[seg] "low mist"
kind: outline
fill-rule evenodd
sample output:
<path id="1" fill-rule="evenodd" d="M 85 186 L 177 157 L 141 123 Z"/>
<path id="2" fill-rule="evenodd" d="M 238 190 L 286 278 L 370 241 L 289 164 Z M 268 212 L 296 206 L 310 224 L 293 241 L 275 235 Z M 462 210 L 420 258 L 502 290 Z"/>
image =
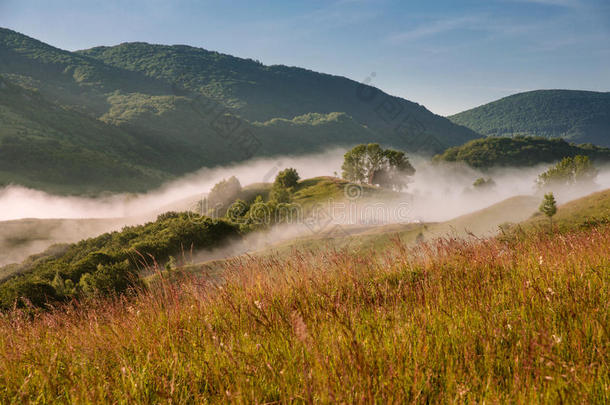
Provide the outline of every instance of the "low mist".
<path id="1" fill-rule="evenodd" d="M 322 154 L 259 159 L 219 168 L 203 169 L 144 194 L 119 194 L 96 198 L 58 196 L 18 186 L 10 186 L 0 189 L 0 221 L 5 221 L 0 232 L 0 265 L 20 260 L 55 243 L 73 242 L 105 232 L 155 219 L 158 214 L 171 210 L 180 211 L 189 210 L 221 180 L 235 175 L 243 186 L 255 183 L 272 182 L 279 171 L 290 166 L 296 168 L 302 179 L 320 176 L 339 175 L 345 149 L 335 149 Z M 382 223 L 432 222 L 445 221 L 486 207 L 517 195 L 536 195 L 535 182 L 537 176 L 548 168 L 548 164 L 519 169 L 511 168 L 495 169 L 484 173 L 461 164 L 432 164 L 428 158 L 410 156 L 417 173 L 411 179 L 403 198 L 382 202 L 386 211 L 398 212 L 400 215 L 386 215 Z M 284 226 L 263 235 L 251 236 L 237 247 L 232 247 L 211 256 L 225 256 L 230 252 L 245 251 L 285 239 L 293 238 L 313 230 L 300 223 L 298 226 Z M 599 174 L 594 186 L 556 193 L 558 202 L 563 203 L 598 190 L 610 188 L 610 167 L 599 168 Z M 355 225 L 367 225 L 362 219 L 344 215 L 340 218 L 333 218 L 328 222 Z M 495 186 L 475 190 L 472 183 L 480 177 L 493 179 Z M 45 219 L 37 232 L 31 231 L 38 226 L 36 221 L 15 221 L 26 218 Z M 49 219 L 64 219 L 55 222 Z"/>

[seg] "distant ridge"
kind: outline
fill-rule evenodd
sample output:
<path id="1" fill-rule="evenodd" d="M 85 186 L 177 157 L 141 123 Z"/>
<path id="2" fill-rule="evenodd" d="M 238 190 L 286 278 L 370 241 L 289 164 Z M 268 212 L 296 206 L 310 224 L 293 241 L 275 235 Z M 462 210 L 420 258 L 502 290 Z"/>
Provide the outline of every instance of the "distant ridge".
<path id="1" fill-rule="evenodd" d="M 241 161 L 251 157 L 290 153 L 312 153 L 335 146 L 349 146 L 364 142 L 375 142 L 411 151 L 434 153 L 480 136 L 475 132 L 432 113 L 424 107 L 346 78 L 285 66 L 266 66 L 258 62 L 183 45 L 172 46 L 129 43 L 74 52 L 65 51 L 13 31 L 0 28 L 0 159 L 0 185 L 15 183 L 59 193 L 88 193 L 147 190 L 175 177 L 201 168 Z"/>
<path id="2" fill-rule="evenodd" d="M 581 91 L 575 90 L 537 90 L 517 94 L 447 117 L 456 124 L 463 125 L 479 133 L 489 136 L 512 136 L 519 135 L 540 136 L 549 138 L 562 137 L 572 142 L 581 143 L 591 143 L 602 146 L 610 146 L 610 92 Z"/>

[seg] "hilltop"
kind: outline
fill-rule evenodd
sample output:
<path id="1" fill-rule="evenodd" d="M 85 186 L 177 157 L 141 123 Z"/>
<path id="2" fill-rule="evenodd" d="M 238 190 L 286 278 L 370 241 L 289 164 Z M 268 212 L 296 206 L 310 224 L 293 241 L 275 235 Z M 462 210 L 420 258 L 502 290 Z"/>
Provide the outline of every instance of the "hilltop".
<path id="1" fill-rule="evenodd" d="M 348 79 L 288 66 L 267 66 L 257 62 L 188 46 L 172 46 L 131 43 L 74 52 L 65 51 L 13 31 L 0 28 L 0 150 L 3 155 L 0 182 L 19 184 L 58 193 L 93 194 L 105 191 L 143 191 L 158 186 L 168 180 L 200 168 L 227 164 L 258 156 L 317 152 L 333 146 L 350 146 L 364 142 L 375 142 L 411 151 L 437 152 L 479 136 L 473 131 L 432 113 L 422 106 Z"/>
<path id="2" fill-rule="evenodd" d="M 579 91 L 575 90 L 538 90 L 512 95 L 499 100 L 447 117 L 453 122 L 467 127 L 479 133 L 489 136 L 513 136 L 517 135 L 538 136 L 549 138 L 561 137 L 575 143 L 590 143 L 610 147 L 610 93 L 606 92 Z"/>

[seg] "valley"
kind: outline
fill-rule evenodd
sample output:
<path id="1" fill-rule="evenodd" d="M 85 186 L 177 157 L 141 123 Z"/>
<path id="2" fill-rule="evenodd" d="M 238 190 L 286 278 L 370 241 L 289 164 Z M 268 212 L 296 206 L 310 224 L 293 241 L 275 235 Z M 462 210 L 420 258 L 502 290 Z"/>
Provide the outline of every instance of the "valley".
<path id="1" fill-rule="evenodd" d="M 610 97 L 608 77 L 607 5 L 594 1 L 450 2 L 258 2 L 81 3 L 59 0 L 50 5 L 25 1 L 0 5 L 0 404 L 95 403 L 129 404 L 456 403 L 610 403 Z"/>

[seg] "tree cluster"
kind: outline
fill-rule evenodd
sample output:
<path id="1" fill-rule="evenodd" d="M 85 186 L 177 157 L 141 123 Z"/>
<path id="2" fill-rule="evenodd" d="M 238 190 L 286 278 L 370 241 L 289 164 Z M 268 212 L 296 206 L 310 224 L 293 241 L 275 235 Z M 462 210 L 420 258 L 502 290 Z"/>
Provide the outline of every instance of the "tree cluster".
<path id="1" fill-rule="evenodd" d="M 240 199 L 235 200 L 230 206 L 227 211 L 226 216 L 229 221 L 239 224 L 242 230 L 247 232 L 257 229 L 265 228 L 275 224 L 282 223 L 295 219 L 294 217 L 299 215 L 298 207 L 291 204 L 292 196 L 298 184 L 300 177 L 295 168 L 288 168 L 279 172 L 275 179 L 270 192 L 268 201 L 265 201 L 262 195 L 259 195 L 251 202 Z"/>
<path id="2" fill-rule="evenodd" d="M 577 184 L 589 184 L 593 183 L 598 173 L 592 164 L 588 156 L 576 155 L 578 156 L 564 158 L 557 164 L 538 176 L 537 183 L 540 188 L 546 188 L 554 186 L 569 186 Z"/>
<path id="3" fill-rule="evenodd" d="M 408 182 L 408 177 L 413 175 L 415 171 L 404 152 L 390 149 L 382 149 L 379 144 L 363 144 L 356 146 L 347 152 L 344 156 L 344 162 L 342 166 L 342 177 L 351 182 L 375 185 L 400 191 L 405 188 Z"/>

